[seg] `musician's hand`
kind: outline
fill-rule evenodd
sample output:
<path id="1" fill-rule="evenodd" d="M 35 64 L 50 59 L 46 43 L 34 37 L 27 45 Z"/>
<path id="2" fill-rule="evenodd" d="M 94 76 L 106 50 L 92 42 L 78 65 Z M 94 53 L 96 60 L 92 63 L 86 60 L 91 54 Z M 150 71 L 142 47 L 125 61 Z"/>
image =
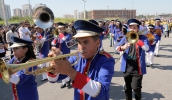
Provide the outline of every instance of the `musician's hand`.
<path id="1" fill-rule="evenodd" d="M 132 43 L 126 43 L 125 45 L 121 47 L 124 51 L 125 50 L 132 45 L 130 44 Z"/>
<path id="2" fill-rule="evenodd" d="M 58 55 L 62 54 L 59 48 L 53 47 L 51 49 L 52 53 L 53 52 L 57 55 Z"/>
<path id="3" fill-rule="evenodd" d="M 71 65 L 67 59 L 63 60 L 62 59 L 58 60 L 55 60 L 50 63 L 50 67 L 55 69 L 52 73 L 56 74 L 60 74 L 58 73 L 69 76 L 72 80 L 74 80 L 76 76 L 77 71 L 72 67 L 71 66 Z"/>

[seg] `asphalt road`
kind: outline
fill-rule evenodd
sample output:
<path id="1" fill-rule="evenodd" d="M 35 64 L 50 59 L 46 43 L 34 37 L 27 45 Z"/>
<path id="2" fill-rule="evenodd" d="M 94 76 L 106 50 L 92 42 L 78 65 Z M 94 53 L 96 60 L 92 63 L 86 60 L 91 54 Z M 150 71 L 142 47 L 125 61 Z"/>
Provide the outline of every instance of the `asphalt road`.
<path id="1" fill-rule="evenodd" d="M 143 78 L 142 98 L 144 100 L 172 100 L 172 41 L 172 34 L 170 34 L 171 36 L 168 38 L 164 38 L 163 36 L 161 43 L 161 49 L 159 53 L 159 57 L 155 57 L 154 60 L 154 69 L 148 68 L 147 69 L 147 73 Z M 73 100 L 73 90 L 71 87 L 70 89 L 66 88 L 62 89 L 60 88 L 61 84 L 61 82 L 55 83 L 54 84 L 47 82 L 40 82 L 40 81 L 42 78 L 42 76 L 37 76 L 36 82 L 37 80 L 38 84 L 38 88 L 39 96 L 40 100 Z M 122 75 L 122 74 L 119 69 L 120 69 L 120 64 L 118 61 L 115 66 L 115 73 L 112 79 L 110 90 L 110 100 L 123 100 L 125 99 L 124 96 L 123 86 L 124 82 Z M 1 79 L 0 82 L 0 100 L 12 100 L 12 97 L 11 84 L 5 84 Z M 113 47 L 109 47 L 109 41 L 110 40 L 106 39 L 104 40 L 103 41 L 104 49 L 111 54 L 113 54 L 114 50 L 114 48 Z M 118 58 L 120 56 L 115 54 L 116 55 L 113 55 L 114 58 Z M 76 51 L 76 49 L 73 49 L 72 52 Z"/>

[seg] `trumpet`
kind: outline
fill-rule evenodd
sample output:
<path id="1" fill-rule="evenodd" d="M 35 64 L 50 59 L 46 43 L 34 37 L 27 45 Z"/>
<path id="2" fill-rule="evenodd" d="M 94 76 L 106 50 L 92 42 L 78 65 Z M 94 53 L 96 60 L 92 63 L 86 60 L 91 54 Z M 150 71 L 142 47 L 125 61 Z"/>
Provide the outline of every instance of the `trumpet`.
<path id="1" fill-rule="evenodd" d="M 32 60 L 22 64 L 8 64 L 3 60 L 5 59 L 0 59 L 0 72 L 2 76 L 2 78 L 4 81 L 4 82 L 8 84 L 10 79 L 10 76 L 18 71 L 23 69 L 27 69 L 34 66 L 47 62 L 54 60 L 59 59 L 65 58 L 71 56 L 76 56 L 77 58 L 76 62 L 70 65 L 73 66 L 76 64 L 77 64 L 79 56 L 77 55 L 82 52 L 76 52 L 74 53 L 61 55 L 54 57 L 49 57 L 42 59 L 38 59 Z M 26 74 L 39 75 L 43 73 L 50 72 L 54 71 L 54 69 L 49 67 L 48 67 L 41 69 L 36 69 L 35 71 L 31 70 L 33 71 L 31 72 L 26 71 Z"/>

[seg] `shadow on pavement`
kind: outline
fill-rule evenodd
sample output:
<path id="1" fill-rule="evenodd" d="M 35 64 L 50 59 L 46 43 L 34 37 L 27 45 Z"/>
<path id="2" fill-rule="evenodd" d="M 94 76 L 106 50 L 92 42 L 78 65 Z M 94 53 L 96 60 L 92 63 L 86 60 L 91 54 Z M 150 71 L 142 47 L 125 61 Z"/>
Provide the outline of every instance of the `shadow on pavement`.
<path id="1" fill-rule="evenodd" d="M 123 86 L 115 86 L 118 84 L 112 83 L 111 84 L 110 89 L 109 94 L 110 92 L 110 99 L 115 100 L 125 100 L 125 94 L 123 90 Z M 162 98 L 166 98 L 160 93 L 150 93 L 142 92 L 142 100 L 155 100 L 153 99 L 160 100 Z M 133 100 L 134 100 L 134 91 L 133 93 Z"/>
<path id="2" fill-rule="evenodd" d="M 155 100 L 153 99 L 160 100 L 162 98 L 166 98 L 160 93 L 150 93 L 142 92 L 142 100 Z"/>
<path id="3" fill-rule="evenodd" d="M 120 71 L 115 71 L 113 77 L 123 77 L 123 73 Z"/>
<path id="4" fill-rule="evenodd" d="M 124 100 L 125 97 L 124 96 L 123 86 L 117 86 L 117 84 L 113 83 L 111 83 L 110 90 L 109 91 L 110 95 L 110 99 L 115 100 Z"/>
<path id="5" fill-rule="evenodd" d="M 172 55 L 163 55 L 159 54 L 158 57 L 165 58 L 172 58 Z"/>
<path id="6" fill-rule="evenodd" d="M 153 67 L 158 69 L 165 70 L 172 70 L 172 65 L 163 66 L 159 65 L 160 66 L 153 65 Z"/>

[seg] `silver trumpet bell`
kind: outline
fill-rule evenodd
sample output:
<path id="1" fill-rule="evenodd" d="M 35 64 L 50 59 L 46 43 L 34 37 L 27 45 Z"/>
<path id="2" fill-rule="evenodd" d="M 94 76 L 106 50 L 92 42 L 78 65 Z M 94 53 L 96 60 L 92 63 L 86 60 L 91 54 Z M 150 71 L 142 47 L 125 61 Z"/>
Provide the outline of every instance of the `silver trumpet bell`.
<path id="1" fill-rule="evenodd" d="M 54 15 L 52 11 L 50 11 L 52 10 L 45 6 L 40 6 L 36 8 L 33 13 L 32 17 L 35 24 L 41 28 L 45 30 L 44 31 L 48 28 L 52 26 L 54 21 Z"/>

